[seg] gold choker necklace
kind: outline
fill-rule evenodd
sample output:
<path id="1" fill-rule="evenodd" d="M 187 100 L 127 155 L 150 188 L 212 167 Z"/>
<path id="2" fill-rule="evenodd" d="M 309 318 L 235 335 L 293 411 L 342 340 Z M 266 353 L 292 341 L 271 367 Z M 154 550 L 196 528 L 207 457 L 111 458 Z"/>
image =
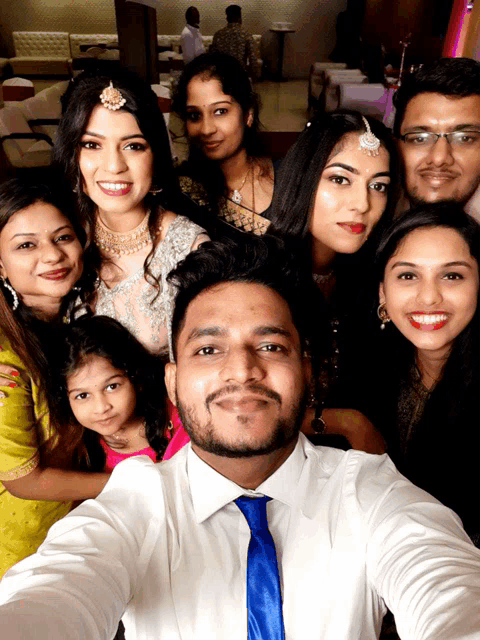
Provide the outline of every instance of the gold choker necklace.
<path id="1" fill-rule="evenodd" d="M 151 236 L 148 225 L 150 212 L 148 212 L 138 226 L 132 230 L 127 232 L 116 232 L 109 229 L 101 219 L 99 215 L 97 215 L 95 226 L 95 244 L 104 252 L 112 255 L 116 257 L 136 253 L 148 245 L 151 240 Z M 159 231 L 162 231 L 160 226 Z"/>

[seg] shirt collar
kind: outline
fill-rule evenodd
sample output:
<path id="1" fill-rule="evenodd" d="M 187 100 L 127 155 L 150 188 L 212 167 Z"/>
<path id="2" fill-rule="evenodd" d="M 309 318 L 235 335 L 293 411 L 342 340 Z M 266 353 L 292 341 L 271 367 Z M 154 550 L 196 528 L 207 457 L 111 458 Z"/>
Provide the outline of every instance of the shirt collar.
<path id="1" fill-rule="evenodd" d="M 197 523 L 201 523 L 223 507 L 242 495 L 255 495 L 262 494 L 267 495 L 288 505 L 293 506 L 296 493 L 295 489 L 299 481 L 306 458 L 302 440 L 300 437 L 293 452 L 281 466 L 254 491 L 246 490 L 220 474 L 199 458 L 190 445 L 187 456 L 187 472 L 195 515 Z"/>

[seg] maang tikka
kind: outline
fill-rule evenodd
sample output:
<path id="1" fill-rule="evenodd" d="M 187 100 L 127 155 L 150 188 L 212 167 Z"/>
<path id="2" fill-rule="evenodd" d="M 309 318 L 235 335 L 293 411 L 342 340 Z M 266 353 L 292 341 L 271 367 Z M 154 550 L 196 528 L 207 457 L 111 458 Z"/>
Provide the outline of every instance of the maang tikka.
<path id="1" fill-rule="evenodd" d="M 103 90 L 100 95 L 100 100 L 103 106 L 110 110 L 117 110 L 124 106 L 126 102 L 126 98 L 122 94 L 119 89 L 113 87 L 112 81 L 110 81 L 110 85 Z"/>
<path id="2" fill-rule="evenodd" d="M 379 154 L 380 140 L 372 132 L 369 124 L 366 118 L 362 115 L 362 119 L 365 125 L 366 133 L 360 135 L 359 140 L 359 149 L 365 153 L 370 156 L 378 156 Z"/>

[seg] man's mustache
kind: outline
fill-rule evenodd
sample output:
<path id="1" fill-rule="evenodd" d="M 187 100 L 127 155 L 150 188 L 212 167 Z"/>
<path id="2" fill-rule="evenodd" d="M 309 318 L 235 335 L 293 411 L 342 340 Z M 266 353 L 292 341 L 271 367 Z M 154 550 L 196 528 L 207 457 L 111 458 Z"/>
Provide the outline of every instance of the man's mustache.
<path id="1" fill-rule="evenodd" d="M 233 384 L 227 385 L 215 391 L 208 395 L 205 401 L 207 409 L 211 403 L 226 395 L 237 393 L 253 392 L 257 395 L 266 397 L 276 402 L 280 407 L 282 403 L 281 396 L 276 392 L 261 384 L 257 383 L 248 383 L 245 385 L 237 385 Z"/>

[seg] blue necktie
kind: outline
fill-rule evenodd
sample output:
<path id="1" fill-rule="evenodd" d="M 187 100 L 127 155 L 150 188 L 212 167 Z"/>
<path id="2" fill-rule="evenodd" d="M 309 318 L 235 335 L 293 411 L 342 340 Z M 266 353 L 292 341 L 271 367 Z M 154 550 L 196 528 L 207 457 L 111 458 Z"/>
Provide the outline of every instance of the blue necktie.
<path id="1" fill-rule="evenodd" d="M 248 548 L 247 571 L 247 620 L 248 640 L 284 640 L 284 629 L 280 585 L 275 545 L 268 527 L 266 508 L 266 504 L 271 498 L 265 496 L 256 498 L 240 497 L 235 502 L 244 515 L 251 530 L 251 537 Z"/>

